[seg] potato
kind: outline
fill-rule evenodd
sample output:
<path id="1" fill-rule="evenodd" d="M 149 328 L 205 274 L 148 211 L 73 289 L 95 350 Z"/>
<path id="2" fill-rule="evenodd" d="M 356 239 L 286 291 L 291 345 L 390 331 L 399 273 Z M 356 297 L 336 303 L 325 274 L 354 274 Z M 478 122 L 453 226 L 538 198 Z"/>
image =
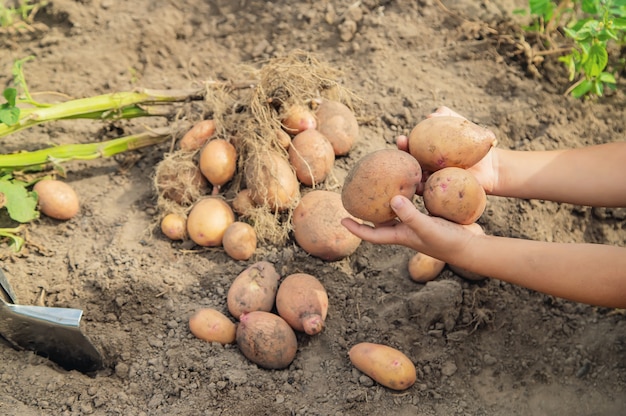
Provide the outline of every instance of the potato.
<path id="1" fill-rule="evenodd" d="M 73 188 L 68 183 L 53 179 L 44 179 L 37 182 L 33 187 L 33 191 L 37 193 L 38 201 L 38 205 L 40 212 L 49 217 L 60 220 L 68 220 L 74 217 L 79 211 L 80 205 L 78 196 Z"/>
<path id="2" fill-rule="evenodd" d="M 193 335 L 200 339 L 209 342 L 217 342 L 223 344 L 231 344 L 235 342 L 236 330 L 236 324 L 223 314 L 217 310 L 210 308 L 202 308 L 195 312 L 189 319 L 189 327 Z"/>
<path id="3" fill-rule="evenodd" d="M 297 338 L 292 328 L 279 316 L 265 311 L 257 311 L 242 314 L 236 333 L 236 342 L 243 355 L 251 361 L 266 369 L 282 369 L 288 367 L 295 357 L 297 350 Z"/>
<path id="4" fill-rule="evenodd" d="M 412 199 L 421 180 L 422 174 L 421 168 L 416 159 L 406 152 L 395 149 L 381 149 L 368 154 L 361 159 L 357 163 L 349 172 L 344 182 L 342 193 L 342 201 L 345 208 L 354 217 L 377 224 L 393 220 L 396 216 L 390 205 L 391 198 L 396 195 L 402 195 Z"/>
<path id="5" fill-rule="evenodd" d="M 161 230 L 165 236 L 172 240 L 184 240 L 187 234 L 186 229 L 186 218 L 179 214 L 173 213 L 169 213 L 162 218 L 161 223 Z"/>
<path id="6" fill-rule="evenodd" d="M 319 333 L 323 330 L 328 308 L 328 297 L 325 289 L 321 282 L 315 277 L 309 274 L 303 273 L 295 273 L 286 277 L 280 285 L 276 297 L 276 306 L 278 314 L 296 331 L 302 331 L 310 335 L 314 335 Z"/>
<path id="7" fill-rule="evenodd" d="M 203 120 L 198 122 L 188 131 L 184 135 L 180 141 L 179 144 L 180 149 L 184 151 L 195 151 L 201 148 L 215 132 L 216 128 L 215 121 L 210 119 L 208 120 Z"/>
<path id="8" fill-rule="evenodd" d="M 300 247 L 309 254 L 327 261 L 335 261 L 353 254 L 361 243 L 361 239 L 347 230 L 340 222 L 342 218 L 351 217 L 342 204 L 341 195 L 335 192 L 323 190 L 312 190 L 303 196 L 293 212 L 292 222 L 294 238 Z"/>
<path id="9" fill-rule="evenodd" d="M 239 215 L 245 217 L 249 216 L 252 212 L 256 205 L 254 201 L 251 196 L 251 191 L 248 189 L 242 189 L 236 194 L 231 203 L 233 210 Z"/>
<path id="10" fill-rule="evenodd" d="M 222 139 L 213 139 L 204 145 L 200 154 L 199 163 L 199 168 L 204 176 L 214 187 L 214 193 L 217 193 L 222 186 L 232 179 L 236 171 L 237 159 L 237 152 L 234 146 L 226 140 Z"/>
<path id="11" fill-rule="evenodd" d="M 348 154 L 357 140 L 359 135 L 359 127 L 357 119 L 351 109 L 342 103 L 334 100 L 323 100 L 320 104 L 316 111 L 317 123 L 317 128 L 329 141 L 334 149 L 335 155 L 340 156 Z"/>
<path id="12" fill-rule="evenodd" d="M 458 267 L 450 264 L 448 264 L 449 269 L 454 273 L 459 276 L 467 280 L 476 281 L 480 281 L 486 279 L 486 276 L 481 275 L 477 273 L 471 272 L 463 268 Z M 465 226 L 477 235 L 485 235 L 484 231 L 480 225 L 475 223 Z"/>
<path id="13" fill-rule="evenodd" d="M 466 169 L 480 161 L 497 142 L 493 132 L 461 117 L 445 116 L 439 116 L 426 119 L 417 124 L 410 133 L 408 141 L 409 151 L 419 162 L 425 171 L 433 172 L 446 167 L 457 167 Z"/>
<path id="14" fill-rule="evenodd" d="M 412 386 L 416 380 L 416 370 L 415 366 L 407 356 L 400 351 L 389 346 L 372 343 L 365 342 L 354 345 L 349 351 L 349 358 L 353 365 L 359 370 L 383 386 L 396 390 L 405 390 Z"/>
<path id="15" fill-rule="evenodd" d="M 481 185 L 472 173 L 464 169 L 455 167 L 448 167 L 437 171 L 430 175 L 426 181 L 423 193 L 423 200 L 425 208 L 431 215 L 444 218 L 457 223 L 467 225 L 475 222 L 482 214 L 486 207 L 486 193 Z"/>
<path id="16" fill-rule="evenodd" d="M 309 108 L 310 107 L 300 104 L 293 104 L 284 113 L 281 120 L 283 127 L 289 134 L 296 135 L 299 133 L 308 129 L 313 129 L 317 127 L 317 121 L 314 114 Z"/>
<path id="17" fill-rule="evenodd" d="M 293 206 L 300 196 L 299 183 L 295 173 L 288 160 L 276 152 L 272 151 L 261 154 L 252 154 L 246 164 L 244 170 L 245 180 L 252 199 L 258 206 L 266 206 L 275 211 L 284 211 Z"/>
<path id="18" fill-rule="evenodd" d="M 293 138 L 288 150 L 289 157 L 289 161 L 294 168 L 297 177 L 300 182 L 307 186 L 314 186 L 323 182 L 332 170 L 335 159 L 334 151 L 332 146 L 325 136 L 315 129 L 308 129 L 298 134 Z"/>
<path id="19" fill-rule="evenodd" d="M 239 274 L 232 283 L 227 294 L 227 301 L 228 309 L 232 316 L 239 319 L 242 313 L 256 311 L 270 311 L 274 305 L 278 284 L 280 277 L 276 271 L 272 263 L 265 261 L 260 261 L 251 265 Z"/>
<path id="20" fill-rule="evenodd" d="M 192 241 L 201 246 L 210 247 L 220 246 L 225 232 L 229 225 L 233 223 L 235 219 L 233 210 L 224 200 L 219 197 L 214 196 L 204 198 L 198 201 L 192 206 L 187 219 L 187 232 Z"/>
<path id="21" fill-rule="evenodd" d="M 440 260 L 420 252 L 418 252 L 409 259 L 408 268 L 409 274 L 412 280 L 419 283 L 424 283 L 435 279 L 445 267 L 446 263 Z"/>
<path id="22" fill-rule="evenodd" d="M 236 260 L 247 260 L 255 253 L 257 246 L 257 234 L 253 227 L 247 223 L 239 221 L 235 221 L 226 228 L 222 241 L 222 245 L 227 255 Z"/>

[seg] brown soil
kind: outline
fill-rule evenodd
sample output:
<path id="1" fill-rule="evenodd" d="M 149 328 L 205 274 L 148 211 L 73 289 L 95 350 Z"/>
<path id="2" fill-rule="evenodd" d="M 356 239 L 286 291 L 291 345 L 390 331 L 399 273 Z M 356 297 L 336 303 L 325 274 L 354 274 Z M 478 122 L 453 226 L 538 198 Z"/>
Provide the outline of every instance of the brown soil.
<path id="1" fill-rule="evenodd" d="M 63 370 L 47 359 L 0 344 L 0 413 L 8 415 L 448 415 L 617 415 L 626 413 L 626 325 L 623 313 L 557 299 L 497 281 L 468 282 L 446 270 L 436 281 L 423 286 L 408 279 L 409 250 L 363 243 L 349 259 L 330 263 L 306 255 L 292 240 L 280 247 L 262 246 L 249 262 L 232 261 L 219 249 L 200 249 L 167 241 L 159 232 L 149 233 L 157 210 L 151 175 L 169 146 L 161 145 L 113 159 L 69 163 L 66 180 L 74 186 L 83 201 L 80 215 L 66 223 L 43 218 L 29 225 L 26 252 L 3 260 L 2 265 L 22 304 L 34 303 L 41 288 L 46 289 L 46 305 L 84 309 L 82 327 L 106 357 L 106 367 L 93 376 Z M 623 90 L 594 102 L 563 96 L 568 84 L 561 65 L 550 59 L 539 65 L 542 79 L 532 78 L 528 58 L 511 41 L 515 24 L 512 11 L 527 4 L 520 0 L 447 2 L 447 9 L 434 0 L 339 0 L 293 2 L 248 0 L 186 1 L 53 0 L 38 16 L 33 31 L 0 35 L 0 81 L 7 86 L 13 60 L 33 55 L 25 70 L 31 91 L 55 91 L 76 97 L 141 88 L 188 88 L 198 80 L 232 80 L 233 69 L 242 64 L 261 66 L 263 60 L 302 48 L 345 73 L 341 83 L 364 100 L 360 114 L 362 137 L 352 152 L 335 163 L 335 177 L 341 180 L 350 166 L 371 150 L 393 146 L 396 135 L 405 134 L 433 109 L 443 104 L 496 131 L 501 147 L 520 149 L 552 149 L 625 139 L 626 119 Z M 232 279 L 251 262 L 263 259 L 273 262 L 282 273 L 307 272 L 320 277 L 329 292 L 330 306 L 325 332 L 313 338 L 300 334 L 296 359 L 287 370 L 263 370 L 245 359 L 235 346 L 212 345 L 192 337 L 186 321 L 199 307 L 213 307 L 226 312 L 225 296 Z M 626 210 L 600 209 L 552 203 L 490 197 L 480 222 L 488 233 L 541 240 L 625 245 Z M 398 393 L 376 384 L 353 368 L 346 354 L 351 345 L 361 341 L 384 343 L 404 351 L 417 366 L 418 380 L 409 390 Z M 3 152 L 49 144 L 87 142 L 131 133 L 141 122 L 106 123 L 76 121 L 37 126 L 0 142 Z"/>

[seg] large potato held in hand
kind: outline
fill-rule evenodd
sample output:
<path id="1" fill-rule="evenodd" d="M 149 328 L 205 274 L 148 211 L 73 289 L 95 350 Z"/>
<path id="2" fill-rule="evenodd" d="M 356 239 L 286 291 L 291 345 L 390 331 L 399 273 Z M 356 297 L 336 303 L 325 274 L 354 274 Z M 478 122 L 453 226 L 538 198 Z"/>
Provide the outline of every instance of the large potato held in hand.
<path id="1" fill-rule="evenodd" d="M 68 220 L 74 217 L 79 211 L 80 206 L 78 196 L 73 188 L 68 183 L 53 179 L 42 179 L 33 186 L 33 191 L 37 193 L 39 210 L 45 215 L 52 218 L 60 220 Z"/>
<path id="2" fill-rule="evenodd" d="M 237 319 L 245 312 L 260 311 L 270 311 L 274 305 L 278 284 L 280 277 L 276 271 L 272 263 L 265 261 L 261 261 L 253 264 L 240 273 L 235 279 L 231 285 L 227 294 L 227 303 L 229 312 Z"/>
<path id="3" fill-rule="evenodd" d="M 415 193 L 422 176 L 422 170 L 416 159 L 406 152 L 395 149 L 381 149 L 368 154 L 361 159 L 349 172 L 344 182 L 342 193 L 342 201 L 345 208 L 354 217 L 377 224 L 393 220 L 396 216 L 390 205 L 391 198 L 396 195 L 402 195 L 410 199 Z"/>
<path id="4" fill-rule="evenodd" d="M 328 308 L 328 297 L 325 289 L 321 282 L 315 277 L 309 274 L 303 273 L 296 273 L 290 275 L 285 278 L 279 287 L 276 297 L 276 306 L 278 314 L 295 330 L 304 332 L 311 336 L 319 333 L 323 330 Z"/>
<path id="5" fill-rule="evenodd" d="M 424 206 L 431 215 L 444 218 L 457 223 L 467 225 L 475 222 L 482 214 L 486 207 L 486 193 L 481 185 L 472 173 L 464 169 L 455 167 L 449 167 L 437 171 L 430 175 L 426 181 L 423 193 Z"/>
<path id="6" fill-rule="evenodd" d="M 481 160 L 496 143 L 495 134 L 490 130 L 482 127 L 464 118 L 451 116 L 438 116 L 425 119 L 415 126 L 410 133 L 408 140 L 409 152 L 418 160 L 424 171 L 433 172 L 446 167 L 459 167 L 465 169 L 472 166 Z"/>
<path id="7" fill-rule="evenodd" d="M 412 386 L 416 380 L 416 370 L 415 366 L 407 356 L 400 351 L 388 346 L 374 343 L 363 342 L 355 345 L 349 350 L 349 358 L 353 365 L 359 370 L 383 386 L 396 390 L 405 390 Z"/>
<path id="8" fill-rule="evenodd" d="M 340 156 L 348 154 L 358 138 L 359 132 L 359 127 L 357 119 L 351 109 L 344 104 L 338 101 L 324 99 L 320 104 L 316 111 L 317 123 L 317 128 L 328 140 L 334 149 L 335 155 Z"/>
<path id="9" fill-rule="evenodd" d="M 293 330 L 284 319 L 273 313 L 261 311 L 256 311 L 242 314 L 236 332 L 236 342 L 243 355 L 251 361 L 262 367 L 269 369 L 282 369 L 288 367 L 295 357 L 297 350 L 297 339 Z"/>
<path id="10" fill-rule="evenodd" d="M 197 311 L 190 317 L 189 322 L 190 331 L 198 338 L 208 342 L 217 342 L 223 344 L 230 344 L 235 342 L 236 326 L 230 319 L 220 312 L 211 308 L 202 308 Z"/>
<path id="11" fill-rule="evenodd" d="M 304 195 L 294 210 L 292 220 L 294 238 L 300 247 L 308 253 L 327 261 L 335 261 L 346 257 L 353 253 L 361 243 L 361 239 L 350 232 L 340 223 L 341 219 L 351 216 L 342 205 L 341 195 L 335 192 L 323 190 L 313 190 Z"/>

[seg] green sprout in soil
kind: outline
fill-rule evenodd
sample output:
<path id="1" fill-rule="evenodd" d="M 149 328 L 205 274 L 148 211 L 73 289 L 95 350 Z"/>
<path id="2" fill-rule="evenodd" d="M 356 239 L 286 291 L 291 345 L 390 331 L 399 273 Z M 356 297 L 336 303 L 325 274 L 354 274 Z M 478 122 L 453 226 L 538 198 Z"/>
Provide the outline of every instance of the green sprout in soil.
<path id="1" fill-rule="evenodd" d="M 0 32 L 12 33 L 16 31 L 25 30 L 31 30 L 31 25 L 33 24 L 36 13 L 49 3 L 46 1 L 40 1 L 20 0 L 16 2 L 11 2 L 3 0 L 0 0 Z"/>
<path id="2" fill-rule="evenodd" d="M 590 95 L 603 96 L 606 89 L 614 91 L 617 87 L 616 74 L 625 68 L 626 61 L 618 55 L 626 45 L 626 0 L 528 0 L 530 15 L 534 18 L 533 23 L 525 28 L 526 30 L 541 34 L 547 47 L 563 53 L 557 58 L 566 66 L 571 84 L 566 93 L 578 98 Z M 564 39 L 569 46 L 564 48 L 558 44 L 558 39 Z M 612 51 L 617 55 L 612 66 L 610 61 Z"/>
<path id="3" fill-rule="evenodd" d="M 13 72 L 13 81 L 16 87 L 8 87 L 3 91 L 4 103 L 0 104 L 0 138 L 9 139 L 12 133 L 40 124 L 60 120 L 81 119 L 108 120 L 127 119 L 139 117 L 158 116 L 173 118 L 176 112 L 168 104 L 201 100 L 205 97 L 206 87 L 184 90 L 169 90 L 141 89 L 70 100 L 51 104 L 38 102 L 31 96 L 23 74 L 23 64 L 31 58 L 15 61 Z M 39 217 L 36 194 L 30 189 L 39 179 L 25 181 L 17 178 L 18 174 L 22 175 L 54 169 L 63 174 L 63 163 L 73 160 L 90 160 L 98 158 L 106 158 L 125 152 L 162 143 L 174 136 L 173 128 L 163 127 L 136 134 L 94 143 L 64 144 L 33 151 L 23 151 L 7 154 L 0 154 L 0 240 L 7 239 L 17 252 L 24 245 L 24 239 L 20 235 L 25 224 Z"/>

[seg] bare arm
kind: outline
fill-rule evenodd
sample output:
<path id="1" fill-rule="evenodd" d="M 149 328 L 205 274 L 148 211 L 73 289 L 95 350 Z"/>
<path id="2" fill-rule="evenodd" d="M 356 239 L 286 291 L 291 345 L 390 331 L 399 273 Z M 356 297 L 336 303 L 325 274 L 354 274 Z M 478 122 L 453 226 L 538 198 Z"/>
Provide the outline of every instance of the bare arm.
<path id="1" fill-rule="evenodd" d="M 626 141 L 605 144 L 574 149 L 549 151 L 516 151 L 493 148 L 493 164 L 495 177 L 493 189 L 487 191 L 494 195 L 531 199 L 541 199 L 589 206 L 622 207 L 626 206 Z"/>
<path id="2" fill-rule="evenodd" d="M 575 301 L 600 306 L 626 308 L 626 248 L 595 244 L 551 243 L 492 236 L 477 236 L 463 226 L 423 214 L 406 198 L 398 196 L 392 199 L 392 205 L 401 222 L 393 226 L 374 228 L 344 218 L 342 222 L 350 231 L 364 240 L 379 244 L 400 244 L 476 273 L 505 281 L 547 294 Z"/>

